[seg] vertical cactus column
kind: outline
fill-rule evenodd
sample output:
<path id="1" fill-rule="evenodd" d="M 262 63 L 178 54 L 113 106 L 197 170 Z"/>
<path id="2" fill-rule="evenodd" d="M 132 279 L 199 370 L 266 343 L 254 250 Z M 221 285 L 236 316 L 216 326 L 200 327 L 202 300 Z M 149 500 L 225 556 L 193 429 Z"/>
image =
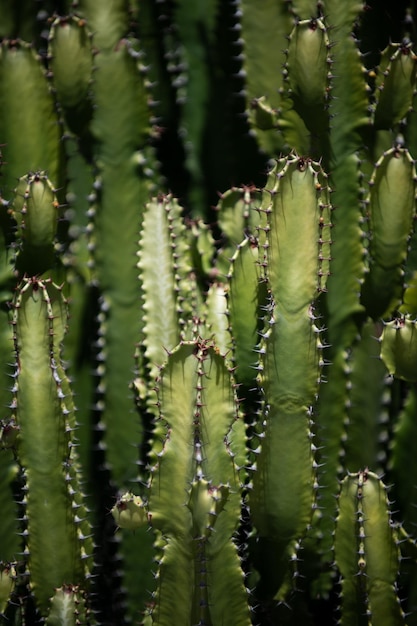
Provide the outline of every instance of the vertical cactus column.
<path id="1" fill-rule="evenodd" d="M 40 275 L 54 267 L 57 258 L 55 246 L 57 241 L 58 220 L 61 212 L 56 190 L 49 179 L 45 172 L 41 171 L 21 177 L 15 190 L 13 199 L 10 205 L 10 210 L 17 224 L 18 243 L 16 249 L 16 255 L 15 266 L 20 275 Z"/>
<path id="2" fill-rule="evenodd" d="M 161 369 L 156 391 L 159 414 L 155 426 L 151 459 L 151 474 L 147 506 L 149 522 L 155 531 L 158 560 L 157 587 L 150 612 L 152 623 L 160 626 L 172 624 L 173 618 L 177 624 L 249 625 L 250 621 L 242 570 L 233 537 L 239 520 L 241 497 L 241 473 L 245 460 L 245 426 L 239 415 L 232 380 L 224 359 L 211 341 L 198 340 L 182 343 L 169 354 L 166 364 Z M 128 496 L 117 503 L 113 513 L 120 526 L 134 527 L 134 517 L 138 525 L 143 525 L 145 518 L 143 503 Z M 229 594 L 223 593 L 226 584 Z"/>
<path id="3" fill-rule="evenodd" d="M 6 201 L 10 200 L 18 179 L 30 172 L 46 171 L 52 185 L 57 188 L 62 185 L 63 148 L 61 140 L 61 131 L 53 97 L 40 59 L 33 48 L 24 42 L 4 40 L 0 48 L 0 130 L 3 158 L 7 165 L 2 168 L 2 198 Z"/>
<path id="4" fill-rule="evenodd" d="M 375 474 L 365 470 L 355 474 L 348 475 L 343 481 L 339 498 L 339 513 L 337 521 L 335 539 L 335 555 L 342 577 L 342 616 L 340 622 L 341 626 L 348 626 L 358 623 L 358 616 L 366 614 L 368 624 L 392 626 L 402 625 L 406 623 L 396 591 L 395 584 L 399 566 L 399 556 L 398 541 L 395 530 L 390 523 L 390 516 L 385 487 Z"/>
<path id="5" fill-rule="evenodd" d="M 94 103 L 93 116 L 89 128 L 92 138 L 92 157 L 96 170 L 96 180 L 91 195 L 91 230 L 90 243 L 93 267 L 93 279 L 100 295 L 99 331 L 97 360 L 96 417 L 102 437 L 100 445 L 104 450 L 107 467 L 110 471 L 111 485 L 100 496 L 101 527 L 108 530 L 111 521 L 104 512 L 113 505 L 109 493 L 133 487 L 132 481 L 138 481 L 138 464 L 143 436 L 143 423 L 136 410 L 131 383 L 134 376 L 136 346 L 142 339 L 141 289 L 137 274 L 136 261 L 137 242 L 141 226 L 144 206 L 149 197 L 155 175 L 154 162 L 150 145 L 150 101 L 143 55 L 138 41 L 130 35 L 130 21 L 126 3 L 122 0 L 110 4 L 89 0 L 79 2 L 79 14 L 87 20 L 88 28 L 93 35 L 94 69 L 91 96 Z M 122 576 L 127 594 L 128 614 L 132 619 L 141 610 L 151 583 L 151 542 L 148 534 L 123 536 L 121 548 L 124 564 L 122 573 L 115 561 L 104 575 L 103 585 L 112 577 L 106 599 L 119 612 L 119 596 L 116 590 Z M 110 542 L 115 532 L 111 529 L 111 537 L 105 531 L 99 541 Z M 138 575 L 143 582 L 138 584 Z"/>
<path id="6" fill-rule="evenodd" d="M 127 39 L 129 24 L 124 1 L 119 1 L 108 6 L 86 0 L 80 3 L 80 11 L 87 18 L 96 51 L 94 80 L 91 89 L 95 107 L 91 128 L 95 143 L 94 159 L 97 167 L 97 173 L 94 230 L 91 240 L 94 250 L 95 275 L 101 294 L 101 333 L 98 371 L 100 378 L 100 393 L 99 406 L 108 460 L 116 486 L 120 488 L 127 487 L 137 474 L 138 446 L 141 440 L 141 425 L 135 416 L 133 398 L 129 385 L 133 376 L 135 347 L 141 335 L 140 295 L 135 264 L 137 241 L 143 208 L 150 191 L 149 174 L 153 175 L 152 164 L 146 162 L 149 155 L 149 99 L 137 41 Z"/>
<path id="7" fill-rule="evenodd" d="M 38 608 L 45 617 L 49 610 L 49 602 L 56 588 L 64 584 L 81 585 L 86 592 L 89 587 L 89 571 L 92 565 L 92 543 L 79 483 L 76 450 L 74 405 L 70 386 L 61 358 L 61 348 L 67 321 L 66 305 L 61 290 L 48 279 L 26 278 L 18 287 L 14 301 L 13 323 L 16 358 L 14 381 L 14 403 L 15 419 L 19 429 L 17 453 L 25 484 L 25 493 L 22 504 L 25 524 L 24 534 L 28 559 L 29 580 Z"/>
<path id="8" fill-rule="evenodd" d="M 369 249 L 370 260 L 369 267 L 362 290 L 362 302 L 370 316 L 374 319 L 388 315 L 400 305 L 403 287 L 403 266 L 407 256 L 408 241 L 412 233 L 416 210 L 417 178 L 415 164 L 407 149 L 395 147 L 386 152 L 377 162 L 370 182 L 369 205 L 368 205 L 371 233 Z"/>
<path id="9" fill-rule="evenodd" d="M 291 554 L 310 523 L 314 502 L 314 449 L 311 422 L 319 388 L 322 364 L 320 331 L 317 306 L 319 296 L 326 288 L 330 257 L 330 210 L 328 180 L 318 164 L 296 155 L 279 161 L 269 175 L 261 210 L 266 212 L 267 225 L 260 237 L 265 256 L 267 283 L 270 294 L 269 313 L 260 349 L 261 355 L 259 378 L 264 397 L 258 433 L 260 447 L 255 450 L 256 464 L 250 501 L 252 519 L 259 536 L 259 567 L 262 576 L 259 587 L 259 594 L 274 595 L 283 581 Z"/>
<path id="10" fill-rule="evenodd" d="M 167 352 L 173 349 L 183 337 L 186 321 L 190 316 L 190 311 L 186 311 L 188 304 L 186 300 L 187 290 L 192 288 L 190 250 L 186 238 L 181 208 L 176 200 L 170 196 L 161 196 L 146 204 L 140 237 L 138 255 L 138 274 L 142 288 L 143 306 L 143 347 L 147 365 L 149 379 L 152 388 L 160 367 L 165 360 Z"/>

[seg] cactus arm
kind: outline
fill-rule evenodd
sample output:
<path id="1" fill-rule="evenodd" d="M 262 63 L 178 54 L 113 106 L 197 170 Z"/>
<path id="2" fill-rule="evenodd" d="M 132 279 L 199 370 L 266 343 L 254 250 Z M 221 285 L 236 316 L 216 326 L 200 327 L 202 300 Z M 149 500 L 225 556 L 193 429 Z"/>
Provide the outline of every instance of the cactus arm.
<path id="1" fill-rule="evenodd" d="M 390 44 L 382 53 L 376 80 L 376 100 L 374 116 L 374 125 L 376 129 L 390 129 L 406 117 L 411 108 L 415 92 L 415 86 L 417 67 L 417 57 L 413 52 L 411 44 L 404 43 L 400 44 Z"/>
<path id="2" fill-rule="evenodd" d="M 45 616 L 53 590 L 65 582 L 84 583 L 85 572 L 83 563 L 84 543 L 89 533 L 85 531 L 85 523 L 77 494 L 77 483 L 74 479 L 75 448 L 73 447 L 74 409 L 68 382 L 61 363 L 60 348 L 64 335 L 66 322 L 66 309 L 60 290 L 50 282 L 26 279 L 17 292 L 14 305 L 13 325 L 15 334 L 16 364 L 15 393 L 16 419 L 20 429 L 18 453 L 19 461 L 24 469 L 27 491 L 24 504 L 28 521 L 28 541 L 30 580 L 39 609 Z"/>
<path id="3" fill-rule="evenodd" d="M 269 219 L 267 258 L 267 277 L 276 305 L 289 316 L 306 310 L 314 298 L 324 290 L 329 270 L 330 252 L 330 211 L 328 181 L 324 173 L 318 165 L 308 159 L 297 157 L 291 157 L 283 160 L 270 174 L 265 190 L 263 209 L 269 212 Z"/>
<path id="4" fill-rule="evenodd" d="M 165 360 L 167 352 L 171 350 L 179 343 L 181 330 L 181 298 L 185 298 L 181 285 L 192 268 L 186 259 L 189 254 L 184 235 L 185 228 L 182 222 L 181 209 L 176 200 L 167 195 L 154 200 L 147 204 L 143 220 L 138 255 L 138 265 L 140 281 L 142 286 L 144 315 L 143 340 L 151 381 L 155 378 L 159 368 Z"/>
<path id="5" fill-rule="evenodd" d="M 48 52 L 50 69 L 53 73 L 53 83 L 59 103 L 67 109 L 77 107 L 88 98 L 92 78 L 93 64 L 93 52 L 91 42 L 91 35 L 87 28 L 85 20 L 73 16 L 69 18 L 55 18 L 50 30 Z M 71 58 L 71 65 L 68 64 L 68 58 Z"/>
<path id="6" fill-rule="evenodd" d="M 11 204 L 10 210 L 17 224 L 17 231 L 20 242 L 20 247 L 17 251 L 16 268 L 22 275 L 41 275 L 55 265 L 56 257 L 55 250 L 57 242 L 58 219 L 61 213 L 57 193 L 45 172 L 41 171 L 21 177 L 15 190 L 14 198 Z"/>
<path id="7" fill-rule="evenodd" d="M 343 155 L 351 154 L 357 149 L 358 135 L 369 126 L 370 120 L 367 112 L 368 106 L 367 87 L 365 81 L 365 71 L 361 63 L 361 58 L 352 34 L 352 30 L 363 9 L 363 3 L 359 0 L 349 0 L 341 5 L 337 0 L 328 0 L 326 7 L 326 22 L 332 25 L 332 33 L 335 44 L 332 51 L 334 66 L 334 75 L 331 82 L 333 98 L 330 103 L 330 112 L 338 116 L 338 123 L 331 127 L 332 143 L 334 153 L 333 157 L 335 161 Z"/>
<path id="8" fill-rule="evenodd" d="M 288 568 L 289 557 L 295 542 L 304 534 L 312 516 L 314 496 L 313 483 L 313 457 L 311 441 L 309 399 L 313 399 L 318 370 L 318 362 L 312 321 L 308 315 L 299 317 L 296 323 L 288 324 L 284 318 L 276 317 L 280 332 L 287 333 L 288 342 L 274 329 L 260 349 L 268 355 L 261 361 L 265 381 L 262 386 L 267 404 L 264 410 L 265 425 L 261 434 L 260 451 L 256 451 L 256 470 L 253 477 L 253 489 L 250 495 L 250 508 L 254 525 L 260 537 L 261 548 L 265 547 L 259 569 L 264 580 L 260 583 L 258 592 L 261 596 L 275 594 Z M 291 386 L 287 374 L 301 366 L 307 379 L 303 385 L 299 380 Z M 295 359 L 293 350 L 295 346 L 308 348 Z M 281 360 L 288 363 L 287 368 L 277 365 L 277 354 Z M 314 371 L 313 394 L 311 375 Z"/>
<path id="9" fill-rule="evenodd" d="M 312 145 L 319 139 L 327 139 L 329 122 L 328 109 L 332 60 L 330 52 L 330 42 L 326 27 L 323 21 L 319 19 L 301 20 L 296 23 L 290 35 L 285 69 L 288 79 L 288 94 L 292 101 L 296 112 L 300 115 L 312 135 Z M 319 154 L 327 153 L 328 149 L 324 146 Z"/>
<path id="10" fill-rule="evenodd" d="M 51 607 L 46 622 L 46 626 L 75 626 L 81 623 L 95 624 L 96 623 L 92 614 L 86 608 L 85 598 L 80 590 L 77 586 L 69 585 L 64 585 L 56 590 L 51 600 Z"/>
<path id="11" fill-rule="evenodd" d="M 48 66 L 52 75 L 54 90 L 68 126 L 74 132 L 86 140 L 86 127 L 92 113 L 91 93 L 90 89 L 92 80 L 93 64 L 93 56 L 92 37 L 84 20 L 75 16 L 62 18 L 58 16 L 54 21 L 49 32 L 48 51 Z M 71 63 L 67 63 L 70 57 Z"/>
<path id="12" fill-rule="evenodd" d="M 344 451 L 344 466 L 348 471 L 353 472 L 359 467 L 371 467 L 382 471 L 387 461 L 387 452 L 385 448 L 389 417 L 385 405 L 387 401 L 388 388 L 386 377 L 386 369 L 380 358 L 380 344 L 376 338 L 379 329 L 370 319 L 363 327 L 361 335 L 352 346 L 346 365 L 347 370 L 346 374 L 348 395 L 345 405 L 346 434 L 343 445 Z M 362 444 L 364 440 L 368 442 L 366 446 Z"/>
<path id="13" fill-rule="evenodd" d="M 407 117 L 407 122 L 406 126 L 404 130 L 405 135 L 406 143 L 413 157 L 416 158 L 417 152 L 417 146 L 416 133 L 415 131 L 417 123 L 417 113 L 414 107 L 409 113 Z"/>
<path id="14" fill-rule="evenodd" d="M 384 324 L 384 328 L 381 337 L 381 357 L 389 373 L 400 379 L 414 382 L 417 381 L 417 322 L 409 316 L 405 315 Z"/>
<path id="15" fill-rule="evenodd" d="M 259 252 L 257 247 L 251 239 L 245 239 L 238 247 L 232 259 L 229 272 L 228 306 L 233 339 L 233 358 L 236 365 L 236 377 L 237 381 L 250 387 L 254 384 L 257 372 L 256 368 L 259 358 L 255 351 L 260 341 L 259 329 L 261 324 L 258 319 L 260 308 L 266 301 L 266 284 L 260 282 L 261 269 L 258 263 Z M 242 311 L 250 311 L 251 315 L 242 315 Z"/>
<path id="16" fill-rule="evenodd" d="M 275 130 L 263 130 L 259 128 L 256 119 L 259 107 L 257 103 L 259 99 L 267 101 L 267 107 L 275 114 L 280 105 L 279 91 L 283 84 L 284 79 L 281 68 L 285 61 L 284 52 L 287 46 L 287 36 L 291 29 L 293 19 L 287 8 L 286 3 L 270 0 L 262 5 L 245 0 L 241 0 L 240 5 L 242 13 L 241 26 L 244 59 L 243 66 L 246 78 L 246 92 L 248 115 L 260 146 L 267 154 L 276 155 L 282 150 L 284 143 L 282 137 Z M 275 61 L 271 63 L 271 52 Z M 263 36 L 259 37 L 261 31 Z"/>
<path id="17" fill-rule="evenodd" d="M 121 490 L 132 487 L 132 481 L 137 480 L 138 472 L 139 449 L 143 440 L 143 424 L 135 411 L 133 392 L 130 386 L 135 367 L 134 357 L 137 343 L 142 337 L 141 297 L 136 264 L 137 242 L 144 207 L 149 198 L 151 187 L 148 167 L 153 168 L 147 158 L 149 131 L 148 97 L 138 55 L 130 43 L 124 39 L 116 41 L 111 48 L 100 47 L 95 59 L 96 72 L 92 89 L 95 107 L 91 128 L 95 141 L 94 159 L 98 167 L 97 206 L 91 239 L 93 246 L 94 278 L 101 293 L 99 318 L 100 348 L 97 371 L 99 378 L 97 409 L 103 434 L 102 441 L 114 485 Z M 151 536 L 138 533 L 122 537 L 121 547 L 124 557 L 123 579 L 127 592 L 128 614 L 133 618 L 142 608 L 152 579 L 150 557 Z M 119 5 L 111 3 L 116 15 L 109 14 L 110 30 L 117 22 Z M 95 30 L 88 14 L 88 22 L 95 33 L 94 43 L 99 46 L 104 34 Z M 94 19 L 102 12 L 101 7 L 94 15 Z"/>
<path id="18" fill-rule="evenodd" d="M 346 236 L 346 241 L 335 239 L 333 268 L 329 283 L 328 304 L 331 322 L 337 334 L 332 338 L 333 328 L 329 328 L 331 344 L 335 345 L 336 336 L 348 344 L 356 330 L 351 324 L 352 317 L 364 313 L 359 301 L 359 287 L 364 275 L 364 253 L 360 223 L 362 218 L 360 202 L 361 196 L 361 179 L 357 154 L 363 143 L 361 133 L 369 127 L 367 88 L 360 56 L 351 32 L 362 7 L 362 3 L 352 0 L 342 4 L 332 0 L 326 4 L 327 23 L 332 25 L 331 42 L 335 44 L 332 49 L 333 71 L 334 76 L 331 80 L 332 94 L 329 104 L 329 112 L 333 119 L 330 131 L 330 157 L 331 183 L 334 190 L 332 201 L 338 209 L 334 219 L 335 226 Z M 345 321 L 347 335 L 344 339 L 339 326 Z"/>
<path id="19" fill-rule="evenodd" d="M 393 448 L 391 460 L 392 472 L 394 479 L 394 488 L 393 488 L 395 500 L 402 512 L 404 527 L 411 530 L 416 522 L 417 518 L 414 499 L 409 496 L 414 490 L 417 483 L 417 461 L 414 451 L 414 443 L 416 439 L 416 421 L 414 418 L 417 408 L 417 396 L 415 386 L 411 386 L 403 408 L 398 418 L 395 428 L 393 440 Z"/>
<path id="20" fill-rule="evenodd" d="M 31 47 L 23 42 L 13 42 L 3 41 L 0 50 L 0 133 L 4 160 L 8 163 L 3 167 L 2 196 L 5 200 L 9 200 L 19 178 L 29 172 L 46 171 L 53 186 L 58 188 L 62 182 L 62 146 L 57 114 L 54 101 L 40 60 Z"/>
<path id="21" fill-rule="evenodd" d="M 213 282 L 207 293 L 206 301 L 207 317 L 207 325 L 212 333 L 217 346 L 221 353 L 225 354 L 229 352 L 231 348 L 232 342 L 231 330 L 229 324 L 227 302 L 227 290 L 223 283 Z"/>
<path id="22" fill-rule="evenodd" d="M 112 50 L 128 30 L 129 25 L 127 9 L 128 5 L 127 0 L 116 0 L 110 4 L 103 4 L 96 0 L 79 0 L 77 10 L 83 17 L 87 18 L 90 30 L 94 35 L 94 44 L 99 50 L 108 52 Z"/>
<path id="23" fill-rule="evenodd" d="M 16 571 L 14 565 L 3 560 L 1 560 L 0 563 L 0 617 L 4 616 L 6 608 L 11 599 L 13 591 L 15 586 L 16 576 Z"/>
<path id="24" fill-rule="evenodd" d="M 330 342 L 336 346 L 337 337 L 346 346 L 350 344 L 356 332 L 356 325 L 351 323 L 354 318 L 363 319 L 364 309 L 360 302 L 360 286 L 363 281 L 365 272 L 365 250 L 363 241 L 361 202 L 361 177 L 359 169 L 359 159 L 354 153 L 343 158 L 344 165 L 338 169 L 332 170 L 332 182 L 336 187 L 331 201 L 340 208 L 335 224 L 341 231 L 346 232 L 346 244 L 337 256 L 335 250 L 332 265 L 332 275 L 329 279 L 329 286 L 328 301 L 330 324 L 329 332 Z M 344 276 L 343 280 L 337 285 L 337 276 Z M 345 206 L 342 210 L 341 201 Z"/>
<path id="25" fill-rule="evenodd" d="M 193 271 L 200 276 L 211 280 L 216 274 L 216 269 L 213 269 L 213 260 L 216 252 L 214 243 L 213 234 L 209 226 L 201 219 L 191 220 L 188 230 L 189 236 L 188 240 L 192 254 L 192 261 Z"/>
<path id="26" fill-rule="evenodd" d="M 20 541 L 16 529 L 17 508 L 13 498 L 12 486 L 18 475 L 18 466 L 10 449 L 2 449 L 4 433 L 4 428 L 8 428 L 8 424 L 0 425 L 1 436 L 0 443 L 0 470 L 3 478 L 0 489 L 0 505 L 2 508 L 2 513 L 0 521 L 0 561 L 5 562 L 15 561 L 20 550 Z"/>
<path id="27" fill-rule="evenodd" d="M 180 103 L 180 127 L 186 138 L 184 143 L 185 155 L 185 164 L 190 176 L 190 184 L 189 195 L 194 217 L 204 217 L 207 200 L 203 191 L 204 172 L 202 158 L 204 150 L 204 136 L 207 126 L 207 114 L 209 102 L 211 84 L 210 67 L 210 54 L 214 44 L 216 20 L 219 9 L 219 0 L 205 0 L 201 3 L 190 3 L 185 0 L 179 0 L 174 6 L 174 19 L 177 27 L 183 53 L 183 62 L 186 68 L 185 86 L 182 90 L 184 95 L 176 100 Z"/>
<path id="28" fill-rule="evenodd" d="M 159 526 L 157 519 L 162 518 L 164 532 L 169 535 L 180 536 L 185 532 L 189 532 L 191 523 L 189 511 L 184 505 L 184 490 L 187 490 L 187 482 L 192 476 L 194 449 L 189 444 L 193 429 L 192 422 L 186 417 L 193 414 L 194 404 L 194 391 L 196 384 L 195 364 L 192 358 L 184 360 L 180 351 L 175 351 L 169 360 L 169 369 L 177 375 L 177 370 L 182 369 L 181 376 L 185 382 L 180 385 L 169 385 L 165 392 L 165 385 L 159 393 L 161 398 L 158 403 L 164 407 L 164 418 L 169 428 L 164 450 L 163 464 L 151 483 L 151 501 L 150 505 L 153 524 Z M 164 430 L 161 423 L 155 432 L 156 436 L 162 437 Z M 188 355 L 192 355 L 192 348 L 188 346 L 183 351 L 187 350 Z M 172 475 L 179 476 L 172 486 Z M 170 394 L 165 403 L 164 399 L 165 393 Z M 172 379 L 172 373 L 168 377 L 168 384 Z M 169 491 L 165 488 L 170 484 Z"/>
<path id="29" fill-rule="evenodd" d="M 232 540 L 240 510 L 240 479 L 233 458 L 241 458 L 245 445 L 243 423 L 236 419 L 236 406 L 229 373 L 222 356 L 216 352 L 212 344 L 204 342 L 189 342 L 178 347 L 169 356 L 158 383 L 158 398 L 162 419 L 156 426 L 153 458 L 156 463 L 153 468 L 150 486 L 149 513 L 152 525 L 161 533 L 161 539 L 157 543 L 162 549 L 155 599 L 155 607 L 152 612 L 153 623 L 160 625 L 172 623 L 173 609 L 179 624 L 191 624 L 205 621 L 215 625 L 224 623 L 241 625 L 250 623 L 245 590 L 237 552 Z M 236 591 L 234 601 L 230 604 L 224 592 L 225 580 Z"/>
<path id="30" fill-rule="evenodd" d="M 336 561 L 342 575 L 342 612 L 341 625 L 346 626 L 357 623 L 357 615 L 366 611 L 368 616 L 369 624 L 392 626 L 405 623 L 399 600 L 396 593 L 395 585 L 399 564 L 399 553 L 395 531 L 390 523 L 390 516 L 385 487 L 375 474 L 366 470 L 356 474 L 348 475 L 343 481 L 339 498 L 339 514 L 336 527 L 335 542 Z"/>
<path id="31" fill-rule="evenodd" d="M 362 302 L 370 316 L 374 319 L 387 315 L 399 305 L 401 297 L 403 271 L 402 267 L 407 257 L 408 245 L 416 211 L 416 193 L 417 193 L 415 165 L 407 149 L 393 148 L 384 154 L 377 163 L 370 183 L 371 187 L 369 201 L 370 224 L 372 236 L 369 248 L 370 257 L 370 267 L 362 289 Z"/>
<path id="32" fill-rule="evenodd" d="M 94 81 L 90 89 L 95 106 L 91 129 L 95 144 L 93 157 L 98 169 L 96 189 L 97 200 L 91 241 L 94 263 L 94 276 L 101 293 L 100 331 L 102 348 L 99 357 L 100 395 L 98 407 L 103 407 L 100 417 L 104 427 L 103 438 L 115 484 L 120 488 L 131 487 L 130 481 L 137 477 L 138 446 L 142 438 L 140 422 L 134 425 L 134 403 L 129 384 L 133 376 L 135 347 L 141 332 L 140 299 L 135 262 L 137 247 L 137 239 L 141 224 L 143 208 L 149 197 L 150 185 L 146 172 L 146 157 L 149 135 L 149 102 L 139 54 L 136 50 L 137 43 L 124 39 L 129 28 L 124 2 L 105 4 L 87 1 L 80 3 L 80 9 L 94 35 L 92 44 L 96 47 Z"/>
<path id="33" fill-rule="evenodd" d="M 253 522 L 261 538 L 265 538 L 271 567 L 271 558 L 275 560 L 275 575 L 267 582 L 262 580 L 261 585 L 267 585 L 267 594 L 275 592 L 279 580 L 284 575 L 290 551 L 306 529 L 311 519 L 314 499 L 313 480 L 313 454 L 310 420 L 318 389 L 321 365 L 320 356 L 319 332 L 315 325 L 314 303 L 325 288 L 330 258 L 330 208 L 326 178 L 317 163 L 294 156 L 280 161 L 270 174 L 262 207 L 268 214 L 267 240 L 265 244 L 267 264 L 266 273 L 271 296 L 269 328 L 261 345 L 260 383 L 264 393 L 264 428 L 257 457 L 250 502 Z"/>
<path id="34" fill-rule="evenodd" d="M 218 223 L 224 237 L 217 261 L 217 267 L 221 269 L 225 268 L 225 273 L 229 270 L 230 260 L 236 251 L 236 247 L 243 241 L 243 234 L 248 237 L 256 235 L 256 230 L 258 226 L 259 218 L 257 210 L 261 203 L 262 197 L 261 190 L 251 186 L 239 188 L 232 188 L 222 194 L 216 208 L 218 215 Z"/>
<path id="35" fill-rule="evenodd" d="M 321 569 L 314 584 L 318 596 L 326 596 L 333 585 L 334 579 L 332 564 L 334 560 L 333 551 L 334 522 L 337 510 L 337 505 L 335 498 L 338 488 L 344 461 L 344 451 L 342 442 L 346 436 L 346 414 L 345 409 L 349 402 L 350 372 L 348 363 L 349 357 L 349 351 L 340 349 L 331 355 L 331 365 L 326 370 L 326 384 L 321 385 L 317 409 L 318 454 L 317 459 L 319 466 L 317 472 L 317 479 L 320 486 L 317 503 L 318 507 L 313 518 L 313 534 L 317 540 L 316 549 L 320 555 Z M 328 354 L 327 348 L 323 356 Z"/>

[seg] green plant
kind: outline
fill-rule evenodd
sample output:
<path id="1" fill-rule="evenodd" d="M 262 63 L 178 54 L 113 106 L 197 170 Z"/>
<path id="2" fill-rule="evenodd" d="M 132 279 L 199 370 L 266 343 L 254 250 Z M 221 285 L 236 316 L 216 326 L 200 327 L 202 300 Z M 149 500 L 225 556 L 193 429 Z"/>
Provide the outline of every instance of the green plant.
<path id="1" fill-rule="evenodd" d="M 415 3 L 389 7 L 377 2 L 296 0 L 206 2 L 98 1 L 15 3 L 3 0 L 0 30 L 1 253 L 0 324 L 1 360 L 0 621 L 15 624 L 231 624 L 392 624 L 417 624 L 415 462 L 417 354 L 417 244 L 415 239 L 417 126 L 413 103 L 416 88 Z"/>

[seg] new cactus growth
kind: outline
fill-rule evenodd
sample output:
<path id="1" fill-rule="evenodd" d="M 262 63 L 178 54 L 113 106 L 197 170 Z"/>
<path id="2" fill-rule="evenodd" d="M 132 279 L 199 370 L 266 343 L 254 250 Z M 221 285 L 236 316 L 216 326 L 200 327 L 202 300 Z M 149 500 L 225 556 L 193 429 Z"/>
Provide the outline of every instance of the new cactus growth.
<path id="1" fill-rule="evenodd" d="M 75 0 L 71 2 L 2 0 L 0 27 L 0 476 L 0 623 L 17 626 L 62 625 L 249 626 L 335 624 L 354 626 L 417 625 L 416 487 L 417 275 L 416 195 L 417 121 L 415 102 L 417 66 L 415 4 L 328 0 L 229 0 L 206 3 Z"/>

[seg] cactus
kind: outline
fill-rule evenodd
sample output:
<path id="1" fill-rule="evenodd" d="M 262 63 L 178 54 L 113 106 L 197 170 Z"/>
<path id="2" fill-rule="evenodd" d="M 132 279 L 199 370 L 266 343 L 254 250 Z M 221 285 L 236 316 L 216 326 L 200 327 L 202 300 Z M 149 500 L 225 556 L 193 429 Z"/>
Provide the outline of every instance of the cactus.
<path id="1" fill-rule="evenodd" d="M 261 3 L 239 0 L 205 3 L 74 0 L 15 3 L 2 0 L 0 32 L 0 399 L 0 624 L 26 624 L 263 625 L 270 624 L 417 624 L 415 411 L 417 370 L 416 114 L 414 110 L 417 75 L 415 2 L 393 7 L 356 0 L 277 0 Z"/>
<path id="2" fill-rule="evenodd" d="M 355 475 L 347 475 L 343 481 L 339 501 L 339 515 L 336 526 L 335 545 L 335 555 L 338 560 L 342 577 L 343 605 L 341 624 L 350 623 L 362 612 L 366 613 L 371 624 L 404 624 L 401 608 L 394 585 L 399 565 L 399 556 L 398 541 L 395 531 L 391 526 L 384 487 L 377 476 L 365 470 Z M 351 542 L 357 544 L 357 555 L 351 549 Z M 380 548 L 381 544 L 387 547 L 383 552 Z M 364 607 L 360 608 L 360 603 L 364 603 Z"/>
<path id="3" fill-rule="evenodd" d="M 87 563 L 92 557 L 91 531 L 80 490 L 77 468 L 74 406 L 68 378 L 63 367 L 60 352 L 66 325 L 65 304 L 60 289 L 49 280 L 42 281 L 35 278 L 26 278 L 17 289 L 13 305 L 14 311 L 12 321 L 14 332 L 16 363 L 14 378 L 14 402 L 15 420 L 19 430 L 16 446 L 26 493 L 22 502 L 25 512 L 22 521 L 25 526 L 23 532 L 30 571 L 30 584 L 36 597 L 40 612 L 47 614 L 49 599 L 61 584 L 86 584 L 89 576 Z"/>
<path id="4" fill-rule="evenodd" d="M 160 554 L 154 605 L 151 611 L 152 624 L 170 624 L 174 613 L 179 623 L 251 624 L 237 548 L 231 541 L 239 520 L 241 496 L 240 472 L 245 462 L 245 427 L 242 419 L 238 417 L 236 399 L 224 358 L 211 343 L 198 340 L 183 343 L 171 352 L 158 378 L 156 394 L 160 413 L 153 433 L 155 456 L 152 460 L 148 502 L 148 517 L 156 535 L 156 544 Z M 225 583 L 232 592 L 229 600 L 222 591 Z M 218 446 L 221 440 L 223 449 Z"/>

